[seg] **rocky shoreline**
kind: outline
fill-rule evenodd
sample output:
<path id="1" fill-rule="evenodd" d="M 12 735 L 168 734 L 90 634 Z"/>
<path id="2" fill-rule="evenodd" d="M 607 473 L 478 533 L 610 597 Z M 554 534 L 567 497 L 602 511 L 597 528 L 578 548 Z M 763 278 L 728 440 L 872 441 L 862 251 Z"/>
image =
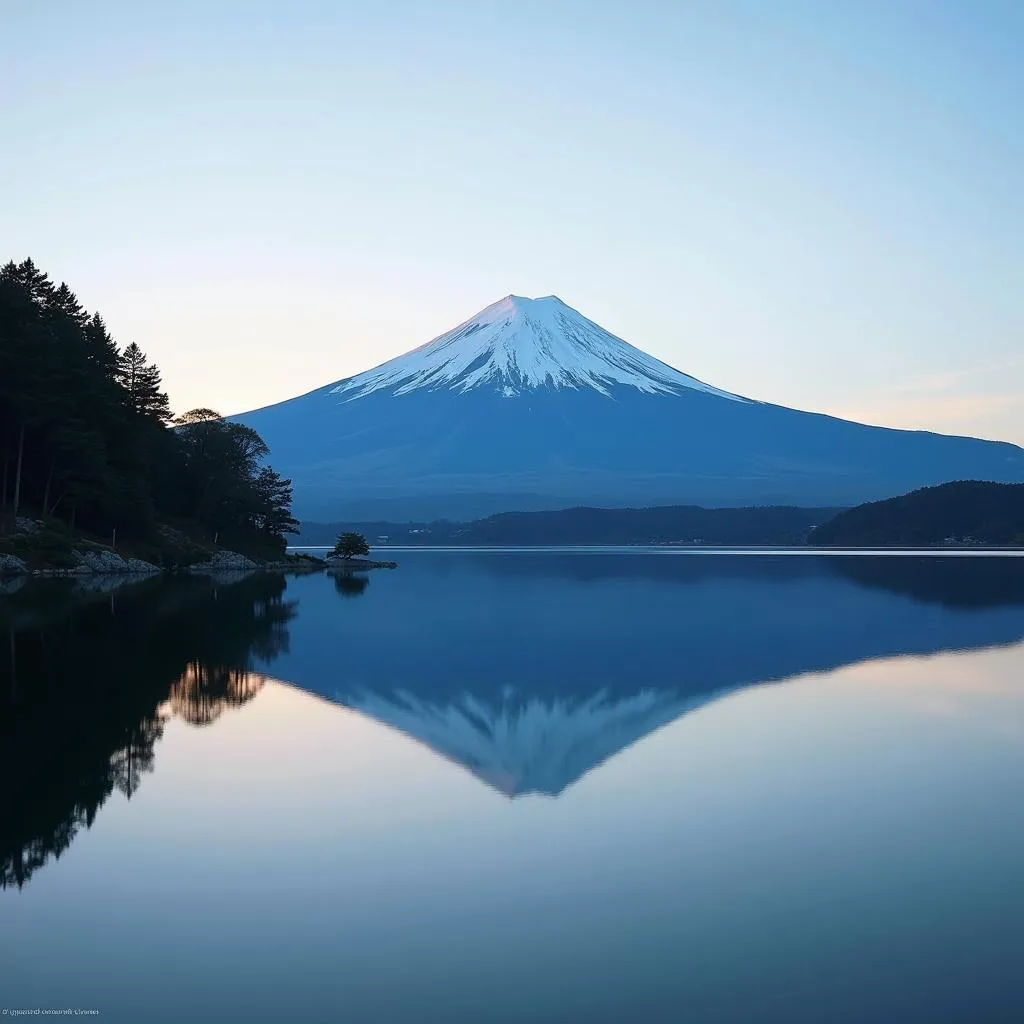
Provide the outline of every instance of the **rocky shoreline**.
<path id="1" fill-rule="evenodd" d="M 97 574 L 126 575 L 148 575 L 162 572 L 161 568 L 137 558 L 124 558 L 111 551 L 76 552 L 78 559 L 75 565 L 69 566 L 31 569 L 25 561 L 13 555 L 0 554 L 0 576 L 79 576 Z"/>
<path id="2" fill-rule="evenodd" d="M 110 550 L 73 551 L 74 565 L 52 567 L 32 568 L 23 560 L 10 554 L 0 554 L 0 577 L 79 577 L 93 575 L 143 576 L 172 572 L 196 573 L 201 574 L 258 570 L 315 571 L 325 568 L 325 562 L 307 557 L 297 559 L 259 562 L 237 552 L 219 551 L 208 560 L 174 569 L 166 569 L 140 559 L 121 556 Z"/>
<path id="3" fill-rule="evenodd" d="M 325 558 L 305 552 L 290 554 L 268 560 L 257 560 L 236 551 L 205 548 L 167 527 L 159 528 L 175 554 L 164 566 L 140 558 L 123 555 L 112 549 L 84 538 L 47 534 L 44 522 L 18 518 L 14 536 L 29 539 L 19 547 L 9 543 L 0 548 L 0 578 L 68 577 L 80 579 L 95 577 L 124 577 L 134 579 L 166 573 L 217 575 L 268 571 L 304 573 L 336 569 L 347 572 L 397 567 L 397 563 L 360 557 L 344 558 L 332 555 Z"/>
<path id="4" fill-rule="evenodd" d="M 171 569 L 163 568 L 137 558 L 123 557 L 110 550 L 102 549 L 71 552 L 75 565 L 33 568 L 22 559 L 13 555 L 0 553 L 0 578 L 39 577 L 63 577 L 80 578 L 92 576 L 123 576 L 135 578 L 172 572 L 195 574 L 250 573 L 256 571 L 315 572 L 333 568 L 350 571 L 377 568 L 396 568 L 398 563 L 363 559 L 322 559 L 310 554 L 263 562 L 254 560 L 240 553 L 227 550 L 218 551 L 207 560 Z"/>

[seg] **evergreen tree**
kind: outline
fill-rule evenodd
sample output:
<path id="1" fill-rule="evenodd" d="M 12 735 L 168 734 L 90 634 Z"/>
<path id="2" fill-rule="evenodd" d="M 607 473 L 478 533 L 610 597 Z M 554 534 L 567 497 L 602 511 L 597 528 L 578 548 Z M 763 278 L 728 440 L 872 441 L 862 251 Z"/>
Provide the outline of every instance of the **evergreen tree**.
<path id="1" fill-rule="evenodd" d="M 254 485 L 261 507 L 256 519 L 257 529 L 269 536 L 298 533 L 299 522 L 292 516 L 292 487 L 291 480 L 284 479 L 269 467 L 263 467 L 258 473 Z"/>
<path id="2" fill-rule="evenodd" d="M 129 407 L 138 414 L 155 419 L 164 424 L 170 423 L 173 419 L 167 395 L 161 389 L 161 377 L 157 367 L 148 363 L 144 354 L 137 344 L 132 341 L 118 359 L 117 379 L 127 394 Z"/>
<path id="3" fill-rule="evenodd" d="M 94 366 L 108 379 L 116 379 L 120 356 L 116 345 L 110 335 L 103 318 L 96 312 L 86 323 L 83 333 L 87 348 L 86 356 L 90 363 Z"/>

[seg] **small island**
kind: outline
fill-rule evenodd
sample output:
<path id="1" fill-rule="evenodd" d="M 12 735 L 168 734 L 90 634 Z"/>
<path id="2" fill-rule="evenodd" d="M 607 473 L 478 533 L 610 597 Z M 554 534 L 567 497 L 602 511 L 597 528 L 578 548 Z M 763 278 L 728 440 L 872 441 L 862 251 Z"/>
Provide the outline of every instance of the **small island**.
<path id="1" fill-rule="evenodd" d="M 349 571 L 382 568 L 397 568 L 397 562 L 373 560 L 369 558 L 370 549 L 366 538 L 358 532 L 346 531 L 339 535 L 334 547 L 326 557 L 327 567 Z"/>

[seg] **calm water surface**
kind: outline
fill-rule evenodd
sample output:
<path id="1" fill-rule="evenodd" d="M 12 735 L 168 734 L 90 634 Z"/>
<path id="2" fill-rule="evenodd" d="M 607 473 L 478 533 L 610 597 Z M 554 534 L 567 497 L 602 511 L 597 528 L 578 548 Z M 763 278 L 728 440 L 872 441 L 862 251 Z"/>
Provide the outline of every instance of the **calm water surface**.
<path id="1" fill-rule="evenodd" d="M 0 1007 L 99 1009 L 101 1021 L 904 1022 L 1024 1020 L 1024 568 L 1022 559 L 659 555 L 655 553 L 402 551 L 400 569 L 363 576 L 156 579 L 109 592 L 63 580 L 0 588 L 0 664 Z"/>

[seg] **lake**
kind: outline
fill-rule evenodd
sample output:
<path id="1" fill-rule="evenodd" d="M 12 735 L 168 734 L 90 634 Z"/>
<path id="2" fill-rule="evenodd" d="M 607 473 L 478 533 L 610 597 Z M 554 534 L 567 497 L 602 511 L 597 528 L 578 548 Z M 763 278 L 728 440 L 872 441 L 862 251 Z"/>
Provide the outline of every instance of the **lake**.
<path id="1" fill-rule="evenodd" d="M 173 577 L 111 589 L 109 580 L 0 583 L 0 736 L 4 783 L 0 817 L 0 1008 L 98 1010 L 101 1021 L 838 1022 L 1022 1021 L 1024 1011 L 1024 559 L 988 557 L 801 556 L 654 551 L 417 551 L 398 552 L 399 569 L 363 575 Z"/>

